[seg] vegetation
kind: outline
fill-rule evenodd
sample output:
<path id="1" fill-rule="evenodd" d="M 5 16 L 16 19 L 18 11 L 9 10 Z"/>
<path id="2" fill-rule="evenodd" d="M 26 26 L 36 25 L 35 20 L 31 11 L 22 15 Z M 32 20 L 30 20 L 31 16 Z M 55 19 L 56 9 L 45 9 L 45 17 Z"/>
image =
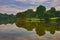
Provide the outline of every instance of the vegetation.
<path id="1" fill-rule="evenodd" d="M 48 31 L 52 34 L 56 33 L 54 32 L 56 31 L 60 31 L 60 22 L 48 22 L 48 23 L 41 21 L 43 22 L 22 22 L 18 21 L 20 22 L 16 22 L 16 25 L 17 27 L 26 29 L 28 31 L 33 31 L 34 28 L 35 30 L 37 35 L 41 36 L 45 35 L 46 32 L 44 31 Z"/>
<path id="2" fill-rule="evenodd" d="M 0 13 L 0 24 L 6 23 L 4 24 L 11 23 L 12 23 L 16 21 L 15 15 L 11 14 L 12 15 L 5 14 L 7 13 L 4 14 Z"/>
<path id="3" fill-rule="evenodd" d="M 53 7 L 50 8 L 52 9 L 46 10 L 47 9 L 43 6 L 41 5 L 37 7 L 36 11 L 34 11 L 31 9 L 27 9 L 27 10 L 23 12 L 19 12 L 15 15 L 11 14 L 12 15 L 5 14 L 7 13 L 4 14 L 0 13 L 0 19 L 4 20 L 6 20 L 4 19 L 11 21 L 9 20 L 16 19 L 14 20 L 12 21 L 16 21 L 17 18 L 18 20 L 25 21 L 35 21 L 33 22 L 41 20 L 42 22 L 42 20 L 49 21 L 51 21 L 49 20 L 56 18 L 54 19 L 59 21 L 60 19 L 60 11 L 58 11 Z M 0 20 L 0 21 L 1 21 L 2 20 Z"/>
<path id="4" fill-rule="evenodd" d="M 56 33 L 55 32 L 55 30 L 60 31 L 60 11 L 57 11 L 53 6 L 51 9 L 47 10 L 46 9 L 44 6 L 40 5 L 41 6 L 37 7 L 36 11 L 34 11 L 31 9 L 29 9 L 23 12 L 19 12 L 15 15 L 11 14 L 9 15 L 5 13 L 4 14 L 0 13 L 0 26 L 1 24 L 5 24 L 5 25 L 9 23 L 11 23 L 9 24 L 15 23 L 17 27 L 22 28 L 20 27 L 27 29 L 25 30 L 32 31 L 34 28 L 36 32 L 36 34 L 38 34 L 40 36 L 44 35 L 46 30 L 50 32 L 52 34 Z"/>
<path id="5" fill-rule="evenodd" d="M 15 22 L 11 20 L 10 21 L 6 20 L 4 20 L 2 21 L 1 19 L 0 24 L 0 25 L 3 24 L 7 25 L 5 24 L 11 24 L 15 23 L 17 27 L 26 29 L 28 31 L 33 31 L 34 28 L 36 33 L 36 34 L 40 36 L 46 35 L 45 34 L 46 32 L 44 31 L 48 31 L 52 34 L 56 33 L 54 32 L 56 31 L 60 31 L 60 22 L 56 21 L 57 22 L 50 22 L 46 23 L 45 21 L 37 22 L 23 22 L 19 20 L 18 20 Z"/>
<path id="6" fill-rule="evenodd" d="M 53 7 L 50 8 L 52 9 L 46 10 L 46 8 L 44 6 L 40 5 L 41 6 L 37 7 L 36 11 L 34 11 L 31 9 L 29 9 L 23 12 L 18 12 L 16 15 L 17 18 L 22 18 L 22 17 L 26 19 L 29 18 L 30 18 L 30 20 L 34 18 L 36 18 L 40 20 L 50 21 L 52 17 L 53 18 L 57 18 L 55 19 L 60 20 L 60 11 L 58 11 Z"/>

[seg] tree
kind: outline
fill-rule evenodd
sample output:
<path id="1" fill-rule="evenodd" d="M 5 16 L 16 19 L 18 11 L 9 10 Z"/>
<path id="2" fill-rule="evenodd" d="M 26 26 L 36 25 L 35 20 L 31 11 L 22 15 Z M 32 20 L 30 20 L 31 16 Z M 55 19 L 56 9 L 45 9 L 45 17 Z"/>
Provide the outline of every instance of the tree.
<path id="1" fill-rule="evenodd" d="M 49 9 L 50 17 L 55 17 L 55 15 L 56 9 L 53 7 L 51 7 L 50 11 Z"/>
<path id="2" fill-rule="evenodd" d="M 36 13 L 38 17 L 39 18 L 43 18 L 44 16 L 44 12 L 45 14 L 46 8 L 44 6 L 40 5 L 38 8 L 37 6 Z"/>
<path id="3" fill-rule="evenodd" d="M 50 16 L 50 15 L 46 13 L 44 15 L 44 19 L 46 23 L 50 22 L 50 18 L 49 20 Z"/>
<path id="4" fill-rule="evenodd" d="M 60 11 L 56 11 L 55 13 L 55 17 L 60 17 Z"/>
<path id="5" fill-rule="evenodd" d="M 25 17 L 28 18 L 30 18 L 34 16 L 35 14 L 33 10 L 31 9 L 29 9 L 24 12 L 25 13 Z"/>
<path id="6" fill-rule="evenodd" d="M 25 17 L 24 13 L 22 12 L 18 12 L 16 15 L 17 18 L 20 18 Z"/>
<path id="7" fill-rule="evenodd" d="M 57 10 L 53 7 L 51 7 L 51 11 L 50 9 L 51 13 L 52 13 L 56 11 Z"/>

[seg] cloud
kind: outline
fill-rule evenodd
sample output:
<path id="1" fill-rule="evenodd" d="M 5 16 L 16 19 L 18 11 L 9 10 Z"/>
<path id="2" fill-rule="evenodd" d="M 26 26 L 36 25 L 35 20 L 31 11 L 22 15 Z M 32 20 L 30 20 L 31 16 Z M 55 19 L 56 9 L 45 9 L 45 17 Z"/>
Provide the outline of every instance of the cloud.
<path id="1" fill-rule="evenodd" d="M 24 9 L 20 9 L 14 8 L 7 6 L 0 6 L 0 11 L 2 11 L 6 13 L 14 13 L 26 11 L 27 9 L 31 9 L 36 10 L 31 6 L 28 8 Z"/>
<path id="2" fill-rule="evenodd" d="M 49 0 L 15 0 L 15 1 L 26 2 L 24 3 L 36 4 L 42 3 L 47 1 Z"/>
<path id="3" fill-rule="evenodd" d="M 27 1 L 32 2 L 44 2 L 49 0 L 15 0 L 18 1 L 23 2 Z"/>
<path id="4" fill-rule="evenodd" d="M 33 2 L 45 2 L 49 0 L 47 0 L 30 0 Z"/>
<path id="5" fill-rule="evenodd" d="M 24 2 L 28 0 L 14 0 L 17 1 Z"/>
<path id="6" fill-rule="evenodd" d="M 56 10 L 60 10 L 60 6 L 56 6 L 56 8 L 55 6 Z"/>
<path id="7" fill-rule="evenodd" d="M 15 13 L 25 11 L 23 10 L 19 10 L 21 9 L 14 8 L 7 6 L 0 6 L 0 11 L 2 11 L 8 13 Z"/>
<path id="8" fill-rule="evenodd" d="M 55 10 L 60 10 L 60 1 L 59 3 L 60 0 L 49 0 L 51 1 L 44 2 L 43 5 L 44 5 L 48 8 L 46 9 L 50 9 L 51 7 L 55 7 L 57 9 Z"/>
<path id="9" fill-rule="evenodd" d="M 59 3 L 60 0 L 54 0 L 51 2 L 51 6 L 55 7 L 60 5 L 60 1 Z"/>

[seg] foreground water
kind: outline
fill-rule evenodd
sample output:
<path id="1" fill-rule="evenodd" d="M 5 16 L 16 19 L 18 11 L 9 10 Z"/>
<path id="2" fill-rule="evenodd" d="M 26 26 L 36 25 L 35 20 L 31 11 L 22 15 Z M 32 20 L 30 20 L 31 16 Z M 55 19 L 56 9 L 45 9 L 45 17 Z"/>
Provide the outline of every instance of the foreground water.
<path id="1" fill-rule="evenodd" d="M 52 22 L 48 23 L 40 22 L 16 22 L 18 23 L 8 24 L 1 24 L 0 27 L 0 40 L 60 40 L 60 23 Z"/>

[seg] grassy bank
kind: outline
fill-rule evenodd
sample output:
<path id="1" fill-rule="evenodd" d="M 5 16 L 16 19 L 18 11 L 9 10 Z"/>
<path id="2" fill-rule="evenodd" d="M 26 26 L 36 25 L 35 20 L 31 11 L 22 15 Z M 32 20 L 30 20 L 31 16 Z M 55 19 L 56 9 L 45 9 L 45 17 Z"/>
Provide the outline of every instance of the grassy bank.
<path id="1" fill-rule="evenodd" d="M 18 18 L 17 22 L 19 20 L 23 21 L 21 20 L 28 22 L 40 22 L 40 19 L 38 18 L 28 18 L 22 19 Z M 50 18 L 51 21 L 56 21 L 57 18 Z M 43 21 L 45 20 L 43 19 L 42 19 Z"/>

